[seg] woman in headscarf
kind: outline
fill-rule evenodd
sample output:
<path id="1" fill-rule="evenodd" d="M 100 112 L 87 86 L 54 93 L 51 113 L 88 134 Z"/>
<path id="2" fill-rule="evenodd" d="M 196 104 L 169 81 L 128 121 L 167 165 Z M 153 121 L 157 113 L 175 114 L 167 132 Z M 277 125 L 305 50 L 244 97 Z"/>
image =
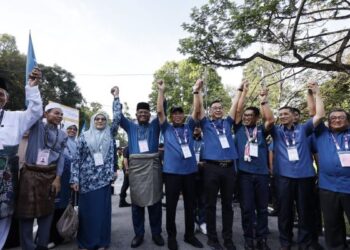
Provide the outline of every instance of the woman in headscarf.
<path id="1" fill-rule="evenodd" d="M 28 142 L 28 146 L 26 152 L 25 163 L 20 172 L 18 200 L 16 210 L 17 215 L 20 221 L 20 228 L 21 248 L 27 250 L 43 250 L 47 249 L 49 239 L 49 235 L 54 209 L 54 200 L 56 195 L 60 190 L 60 183 L 64 165 L 64 157 L 63 153 L 66 143 L 67 137 L 65 133 L 58 128 L 63 118 L 63 114 L 59 105 L 54 103 L 49 103 L 45 108 L 45 113 L 46 123 L 40 120 L 31 127 Z M 33 242 L 33 225 L 34 219 L 37 219 L 38 226 L 37 239 L 36 243 Z"/>
<path id="2" fill-rule="evenodd" d="M 75 191 L 79 191 L 79 226 L 77 238 L 79 249 L 105 249 L 110 245 L 111 227 L 111 182 L 114 180 L 115 172 L 114 166 L 115 162 L 115 144 L 114 135 L 116 134 L 121 112 L 121 105 L 114 100 L 113 107 L 113 120 L 112 127 L 108 126 L 108 115 L 102 111 L 98 112 L 91 117 L 90 125 L 90 129 L 82 134 L 79 138 L 78 143 L 77 152 L 73 160 L 71 168 L 71 186 Z M 115 97 L 119 91 L 117 87 L 112 88 L 112 93 Z"/>
<path id="3" fill-rule="evenodd" d="M 53 219 L 51 226 L 50 235 L 50 242 L 49 247 L 53 247 L 61 244 L 64 240 L 58 233 L 56 225 L 58 221 L 61 217 L 68 205 L 70 201 L 71 195 L 70 182 L 69 184 L 70 179 L 70 175 L 72 159 L 76 153 L 77 149 L 77 143 L 76 139 L 77 131 L 78 130 L 77 126 L 73 124 L 67 127 L 66 131 L 68 138 L 66 143 L 66 147 L 64 150 L 64 169 L 61 178 L 61 190 L 56 197 L 55 202 L 55 209 Z"/>

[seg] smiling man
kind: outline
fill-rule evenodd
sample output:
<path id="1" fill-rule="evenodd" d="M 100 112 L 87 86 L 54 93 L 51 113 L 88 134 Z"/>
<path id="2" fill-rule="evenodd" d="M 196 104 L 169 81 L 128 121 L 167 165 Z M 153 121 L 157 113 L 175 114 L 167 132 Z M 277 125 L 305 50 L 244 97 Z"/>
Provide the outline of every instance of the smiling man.
<path id="1" fill-rule="evenodd" d="M 29 77 L 29 81 L 25 89 L 26 99 L 28 102 L 27 110 L 23 111 L 12 111 L 4 110 L 6 104 L 10 98 L 7 89 L 7 82 L 5 78 L 0 78 L 0 177 L 1 181 L 0 196 L 0 249 L 3 249 L 11 224 L 11 218 L 14 211 L 15 196 L 16 196 L 18 184 L 18 157 L 16 157 L 18 146 L 23 135 L 42 115 L 42 102 L 38 86 L 41 80 L 41 69 L 35 68 Z"/>
<path id="2" fill-rule="evenodd" d="M 292 242 L 293 218 L 293 205 L 296 201 L 296 206 L 299 217 L 299 229 L 297 243 L 300 249 L 312 249 L 312 235 L 314 228 L 314 206 L 313 202 L 314 198 L 314 178 L 316 174 L 312 162 L 312 156 L 309 144 L 308 137 L 313 133 L 313 129 L 319 124 L 324 116 L 324 112 L 323 103 L 317 83 L 311 82 L 308 86 L 315 96 L 316 104 L 316 115 L 303 124 L 295 124 L 295 116 L 293 108 L 285 106 L 279 109 L 279 114 L 280 126 L 274 126 L 271 131 L 274 142 L 274 153 L 275 159 L 274 166 L 279 173 L 278 182 L 278 197 L 280 208 L 278 218 L 278 224 L 280 236 L 281 250 L 287 250 L 291 249 Z"/>
<path id="3" fill-rule="evenodd" d="M 346 236 L 346 231 L 344 213 L 350 221 L 350 127 L 350 114 L 343 109 L 335 109 L 328 115 L 328 129 L 323 122 L 315 128 L 316 146 L 318 151 L 320 199 L 324 222 L 325 230 L 325 238 L 327 249 L 347 249 Z"/>

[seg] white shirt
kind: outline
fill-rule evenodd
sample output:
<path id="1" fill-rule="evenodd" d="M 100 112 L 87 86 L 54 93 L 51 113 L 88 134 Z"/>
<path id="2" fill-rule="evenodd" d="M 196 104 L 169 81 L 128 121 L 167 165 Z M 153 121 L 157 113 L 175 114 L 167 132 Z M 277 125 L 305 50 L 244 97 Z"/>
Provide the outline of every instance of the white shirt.
<path id="1" fill-rule="evenodd" d="M 39 86 L 35 86 L 31 87 L 28 84 L 25 88 L 26 95 L 26 99 L 28 102 L 28 108 L 24 111 L 5 111 L 2 122 L 0 128 L 0 143 L 5 146 L 15 146 L 19 144 L 21 140 L 23 135 L 38 119 L 42 117 L 43 111 L 42 101 L 38 87 Z"/>

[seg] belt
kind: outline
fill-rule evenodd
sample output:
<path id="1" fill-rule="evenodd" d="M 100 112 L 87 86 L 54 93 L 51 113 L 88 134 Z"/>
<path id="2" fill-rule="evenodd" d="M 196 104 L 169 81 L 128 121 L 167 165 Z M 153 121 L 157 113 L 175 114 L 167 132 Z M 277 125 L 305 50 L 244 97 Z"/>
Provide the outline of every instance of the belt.
<path id="1" fill-rule="evenodd" d="M 228 168 L 233 166 L 233 162 L 232 160 L 222 161 L 210 160 L 206 160 L 206 162 L 211 164 L 219 166 L 224 168 Z"/>

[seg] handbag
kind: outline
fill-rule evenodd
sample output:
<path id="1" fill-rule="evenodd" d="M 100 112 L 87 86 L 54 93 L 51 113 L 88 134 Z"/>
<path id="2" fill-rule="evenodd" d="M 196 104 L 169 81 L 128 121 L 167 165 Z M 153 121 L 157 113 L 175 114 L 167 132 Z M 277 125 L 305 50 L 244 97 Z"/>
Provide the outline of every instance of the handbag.
<path id="1" fill-rule="evenodd" d="M 56 225 L 57 230 L 60 236 L 65 239 L 67 240 L 71 240 L 75 238 L 76 238 L 77 233 L 79 224 L 78 213 L 74 208 L 71 202 L 70 201 L 67 207 L 58 221 Z"/>

